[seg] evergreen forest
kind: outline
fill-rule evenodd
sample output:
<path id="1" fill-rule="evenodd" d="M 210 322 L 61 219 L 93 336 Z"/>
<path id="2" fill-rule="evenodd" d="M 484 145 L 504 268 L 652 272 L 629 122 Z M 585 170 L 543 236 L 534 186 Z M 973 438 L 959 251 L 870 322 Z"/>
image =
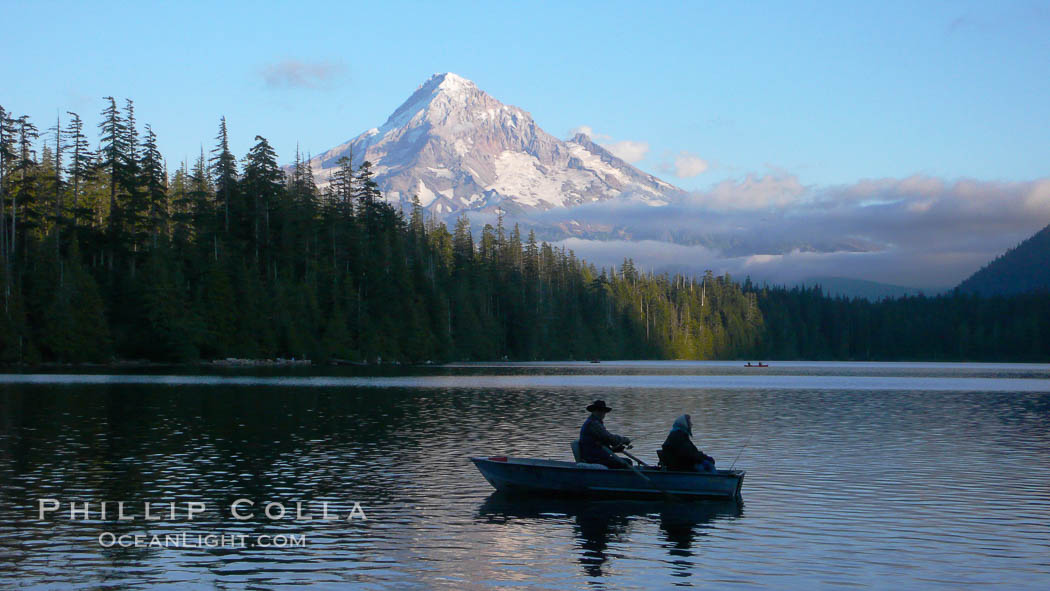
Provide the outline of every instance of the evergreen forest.
<path id="1" fill-rule="evenodd" d="M 136 361 L 183 362 L 231 358 L 293 358 L 326 361 L 419 363 L 456 360 L 681 359 L 994 360 L 1050 360 L 1050 294 L 985 297 L 958 292 L 933 298 L 913 297 L 875 302 L 826 297 L 819 289 L 758 286 L 708 272 L 702 277 L 641 273 L 629 258 L 616 268 L 599 268 L 502 220 L 476 231 L 464 215 L 451 228 L 428 216 L 417 201 L 403 209 L 386 202 L 375 183 L 371 164 L 343 160 L 331 183 L 319 189 L 307 159 L 297 154 L 287 174 L 267 140 L 259 134 L 241 159 L 230 152 L 226 119 L 220 120 L 211 150 L 170 170 L 149 124 L 138 127 L 133 101 L 106 97 L 98 130 L 85 130 L 81 116 L 70 112 L 45 129 L 0 107 L 0 275 L 3 308 L 0 314 L 0 363 L 19 364 Z"/>
<path id="2" fill-rule="evenodd" d="M 958 285 L 961 291 L 976 293 L 983 295 L 1007 295 L 1032 292 L 1050 292 L 1050 224 L 1015 247 L 1004 253 Z"/>

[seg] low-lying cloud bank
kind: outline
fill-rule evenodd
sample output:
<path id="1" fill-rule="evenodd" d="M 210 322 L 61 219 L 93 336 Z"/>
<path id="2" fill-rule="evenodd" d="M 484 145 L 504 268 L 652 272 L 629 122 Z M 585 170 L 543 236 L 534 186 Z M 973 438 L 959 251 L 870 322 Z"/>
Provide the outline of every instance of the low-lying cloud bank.
<path id="1" fill-rule="evenodd" d="M 1050 178 L 1027 182 L 994 182 L 965 179 L 952 182 L 926 176 L 861 181 L 851 185 L 828 187 L 804 186 L 792 175 L 780 172 L 763 176 L 750 176 L 740 181 L 728 181 L 660 208 L 626 198 L 567 209 L 550 210 L 532 219 L 542 225 L 565 228 L 577 236 L 560 242 L 583 258 L 603 266 L 617 265 L 628 256 L 643 268 L 701 273 L 705 270 L 779 283 L 792 283 L 814 277 L 844 277 L 929 289 L 950 287 L 1050 223 Z"/>

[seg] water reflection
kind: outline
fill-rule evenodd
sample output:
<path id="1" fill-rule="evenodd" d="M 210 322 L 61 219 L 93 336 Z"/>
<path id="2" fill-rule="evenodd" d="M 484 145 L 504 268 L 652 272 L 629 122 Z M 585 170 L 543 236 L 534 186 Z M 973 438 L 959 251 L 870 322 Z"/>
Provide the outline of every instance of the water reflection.
<path id="1" fill-rule="evenodd" d="M 632 388 L 580 387 L 578 381 L 548 375 L 516 387 L 359 388 L 341 380 L 307 388 L 272 380 L 252 387 L 205 380 L 194 385 L 83 383 L 0 383 L 0 582 L 39 588 L 147 588 L 189 585 L 225 588 L 290 588 L 311 585 L 333 588 L 450 589 L 599 587 L 605 589 L 668 588 L 677 584 L 778 588 L 975 586 L 1045 587 L 1050 568 L 1050 392 L 1011 390 L 1007 380 L 988 390 L 939 391 L 923 387 L 925 377 L 992 378 L 990 370 L 863 368 L 865 373 L 905 379 L 906 390 L 799 389 L 795 375 L 768 375 L 765 388 L 712 388 L 704 378 L 694 387 L 666 387 L 668 374 L 638 377 L 642 365 L 623 369 Z M 467 458 L 476 454 L 567 459 L 589 402 L 601 397 L 617 410 L 607 419 L 614 431 L 632 436 L 638 456 L 651 462 L 676 415 L 692 414 L 696 442 L 727 467 L 742 450 L 737 466 L 748 470 L 746 515 L 735 505 L 509 500 L 496 495 Z M 343 515 L 348 501 L 361 501 L 370 520 L 352 523 L 235 522 L 215 511 L 190 530 L 250 533 L 286 530 L 310 536 L 307 548 L 285 552 L 254 548 L 234 551 L 172 550 L 101 551 L 95 540 L 102 529 L 125 531 L 119 524 L 35 519 L 34 500 L 45 496 L 69 500 L 199 501 L 225 508 L 235 499 L 330 502 Z M 177 533 L 187 524 L 164 522 L 150 530 Z M 603 363 L 602 385 L 620 379 Z M 1050 374 L 1033 369 L 1032 382 L 1046 381 Z M 126 527 L 132 533 L 145 529 L 141 520 Z"/>
<path id="2" fill-rule="evenodd" d="M 620 556 L 615 549 L 616 544 L 631 543 L 633 530 L 637 524 L 658 524 L 662 546 L 666 549 L 673 576 L 684 577 L 691 576 L 693 563 L 690 559 L 698 550 L 694 547 L 717 520 L 737 519 L 743 516 L 743 504 L 735 500 L 712 500 L 689 502 L 650 501 L 636 500 L 598 500 L 533 497 L 496 492 L 489 496 L 479 508 L 477 515 L 478 520 L 487 524 L 507 525 L 522 521 L 527 528 L 530 521 L 550 521 L 572 526 L 577 545 L 577 561 L 587 577 L 606 577 L 611 561 Z"/>

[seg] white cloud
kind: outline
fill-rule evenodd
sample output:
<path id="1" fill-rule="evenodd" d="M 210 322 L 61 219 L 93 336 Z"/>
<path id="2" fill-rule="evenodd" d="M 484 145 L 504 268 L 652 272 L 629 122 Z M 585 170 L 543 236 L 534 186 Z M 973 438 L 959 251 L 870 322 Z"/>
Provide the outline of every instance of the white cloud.
<path id="1" fill-rule="evenodd" d="M 709 165 L 707 161 L 694 154 L 682 150 L 674 159 L 673 162 L 665 162 L 660 165 L 660 170 L 673 174 L 679 178 L 691 178 L 700 175 L 708 169 Z"/>
<path id="2" fill-rule="evenodd" d="M 750 174 L 741 181 L 725 180 L 706 192 L 693 193 L 693 199 L 696 204 L 720 210 L 755 210 L 769 208 L 784 208 L 801 202 L 807 195 L 808 189 L 800 183 L 797 176 L 782 173 L 774 175 L 755 176 Z"/>
<path id="3" fill-rule="evenodd" d="M 629 163 L 635 163 L 644 159 L 650 148 L 648 142 L 625 140 L 613 142 L 611 136 L 595 132 L 591 126 L 581 125 L 570 130 L 570 137 L 580 134 L 586 135 L 593 141 L 607 150 L 615 156 Z"/>
<path id="4" fill-rule="evenodd" d="M 644 159 L 649 150 L 649 144 L 646 142 L 640 142 L 627 140 L 612 143 L 600 144 L 615 156 L 629 163 L 635 163 Z"/>
<path id="5" fill-rule="evenodd" d="M 592 127 L 585 125 L 581 125 L 577 127 L 570 130 L 569 135 L 571 137 L 580 134 L 590 137 L 593 139 L 595 135 Z"/>
<path id="6" fill-rule="evenodd" d="M 609 142 L 612 138 L 608 135 L 596 132 L 594 130 L 591 126 L 585 125 L 580 125 L 570 131 L 569 136 L 572 137 L 578 134 L 582 134 L 588 137 L 592 140 L 599 143 L 602 142 Z"/>
<path id="7" fill-rule="evenodd" d="M 260 72 L 267 86 L 273 88 L 320 88 L 330 83 L 345 72 L 345 67 L 339 63 L 325 61 L 315 62 L 306 62 L 294 59 L 289 59 L 264 66 Z"/>

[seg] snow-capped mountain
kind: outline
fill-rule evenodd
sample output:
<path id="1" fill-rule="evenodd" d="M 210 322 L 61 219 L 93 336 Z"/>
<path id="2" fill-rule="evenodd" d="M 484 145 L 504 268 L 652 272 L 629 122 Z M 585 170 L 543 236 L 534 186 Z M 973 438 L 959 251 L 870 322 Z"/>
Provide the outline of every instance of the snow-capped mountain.
<path id="1" fill-rule="evenodd" d="M 569 141 L 559 140 L 538 127 L 527 111 L 501 103 L 478 88 L 473 82 L 452 73 L 435 74 L 415 91 L 383 124 L 313 158 L 311 163 L 318 185 L 325 186 L 343 156 L 351 157 L 355 167 L 365 160 L 372 161 L 378 185 L 389 201 L 407 203 L 416 195 L 426 209 L 441 216 L 466 209 L 488 211 L 498 208 L 518 213 L 564 207 L 628 196 L 659 206 L 683 194 L 682 190 L 635 168 L 579 133 Z"/>

